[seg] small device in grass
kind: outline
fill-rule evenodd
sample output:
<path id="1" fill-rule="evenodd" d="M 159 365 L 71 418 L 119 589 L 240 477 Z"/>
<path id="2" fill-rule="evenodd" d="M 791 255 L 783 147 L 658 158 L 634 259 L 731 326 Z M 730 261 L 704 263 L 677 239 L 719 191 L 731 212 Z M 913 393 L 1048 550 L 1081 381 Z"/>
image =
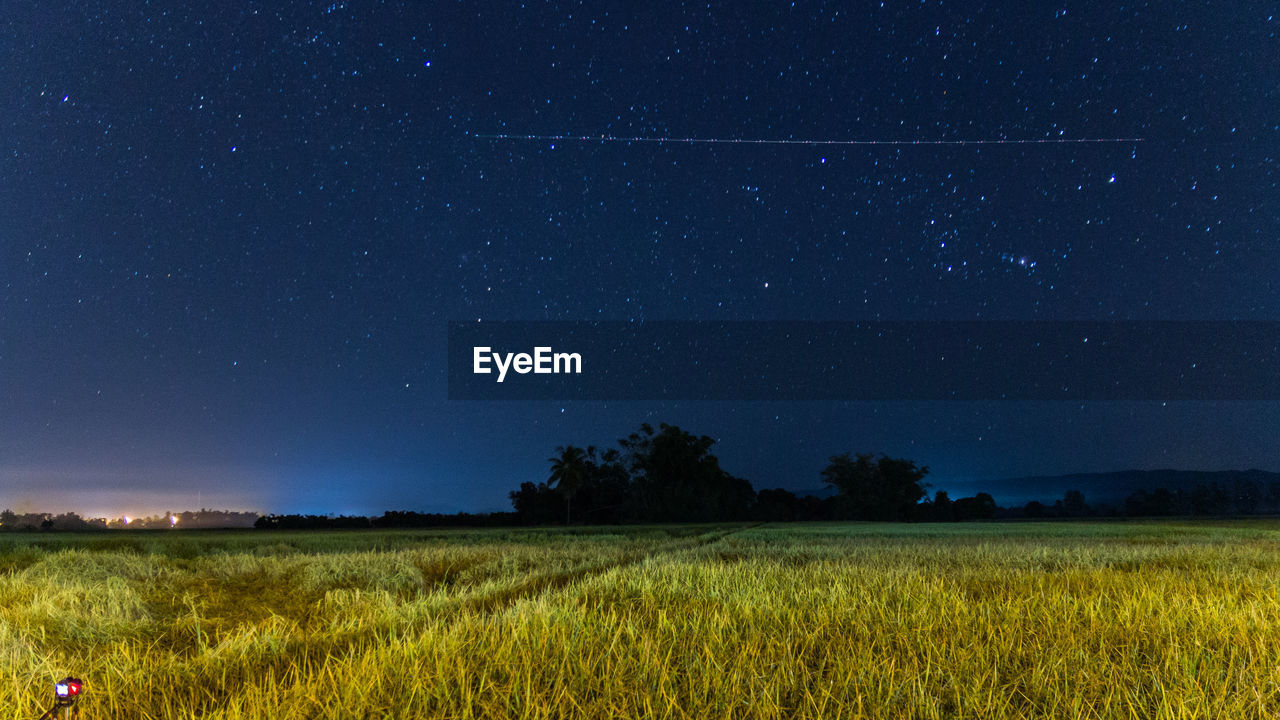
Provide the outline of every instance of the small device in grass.
<path id="1" fill-rule="evenodd" d="M 41 716 L 39 720 L 56 720 L 60 709 L 62 717 L 66 720 L 79 714 L 75 704 L 83 692 L 84 686 L 82 679 L 69 676 L 55 683 L 55 701 L 53 706 Z"/>

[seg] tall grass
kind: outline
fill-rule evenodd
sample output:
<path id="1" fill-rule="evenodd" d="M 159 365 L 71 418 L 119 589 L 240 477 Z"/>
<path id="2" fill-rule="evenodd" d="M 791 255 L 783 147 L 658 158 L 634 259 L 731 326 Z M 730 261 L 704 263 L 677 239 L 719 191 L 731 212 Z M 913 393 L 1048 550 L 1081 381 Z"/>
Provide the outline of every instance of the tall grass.
<path id="1" fill-rule="evenodd" d="M 656 718 L 1256 718 L 1280 716 L 1280 522 L 1242 523 L 1045 523 L 915 526 L 861 524 L 561 530 L 4 537 L 0 546 L 0 718 L 36 717 L 54 679 L 70 672 L 86 679 L 85 719 L 97 718 L 651 717 Z"/>

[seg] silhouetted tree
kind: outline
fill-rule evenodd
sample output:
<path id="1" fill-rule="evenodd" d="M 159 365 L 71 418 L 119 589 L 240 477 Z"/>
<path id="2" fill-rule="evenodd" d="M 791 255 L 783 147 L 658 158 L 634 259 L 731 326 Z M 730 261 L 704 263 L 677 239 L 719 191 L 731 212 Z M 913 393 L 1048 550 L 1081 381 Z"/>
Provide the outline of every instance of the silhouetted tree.
<path id="1" fill-rule="evenodd" d="M 106 530 L 106 523 L 102 520 L 87 520 L 72 511 L 60 514 L 49 519 L 47 527 L 42 523 L 43 528 L 59 531 L 73 531 Z"/>
<path id="2" fill-rule="evenodd" d="M 551 470 L 548 485 L 564 498 L 566 510 L 566 524 L 571 524 L 571 504 L 573 497 L 586 482 L 588 473 L 586 452 L 581 448 L 570 445 L 557 447 L 557 455 L 549 459 Z"/>
<path id="3" fill-rule="evenodd" d="M 1262 501 L 1265 496 L 1263 491 L 1259 484 L 1251 480 L 1243 478 L 1237 478 L 1234 484 L 1233 495 L 1234 506 L 1230 511 L 1239 514 L 1250 514 L 1259 512 Z"/>
<path id="4" fill-rule="evenodd" d="M 998 508 L 992 496 L 987 493 L 978 493 L 974 496 L 961 498 L 955 501 L 953 506 L 956 520 L 986 519 L 993 518 Z"/>
<path id="5" fill-rule="evenodd" d="M 871 454 L 858 454 L 855 458 L 846 453 L 830 457 L 829 465 L 820 473 L 825 483 L 839 490 L 844 515 L 857 519 L 880 520 L 904 520 L 909 518 L 915 505 L 926 495 L 922 481 L 928 471 L 927 467 L 917 467 L 913 461 L 892 458 L 882 455 L 877 462 Z"/>
<path id="6" fill-rule="evenodd" d="M 620 452 L 615 449 L 607 449 L 599 453 L 594 446 L 588 446 L 585 460 L 586 478 L 576 495 L 580 514 L 585 522 L 600 524 L 618 523 L 629 519 L 632 493 L 631 478 L 622 460 Z"/>
<path id="7" fill-rule="evenodd" d="M 1086 502 L 1084 494 L 1077 490 L 1068 490 L 1064 495 L 1062 502 L 1063 510 L 1063 514 L 1068 517 L 1081 517 L 1089 514 L 1089 507 Z"/>
<path id="8" fill-rule="evenodd" d="M 695 436 L 679 428 L 663 423 L 656 433 L 651 425 L 643 424 L 640 431 L 619 441 L 626 455 L 635 488 L 639 520 L 683 522 L 742 519 L 748 517 L 756 493 L 749 483 L 722 470 L 710 449 L 715 441 L 707 436 Z"/>
<path id="9" fill-rule="evenodd" d="M 528 524 L 545 524 L 558 521 L 559 515 L 560 498 L 556 494 L 546 483 L 523 482 L 517 491 L 510 492 L 509 496 L 512 501 L 514 509 L 521 523 Z"/>
<path id="10" fill-rule="evenodd" d="M 1268 482 L 1263 494 L 1263 512 L 1273 513 L 1280 512 L 1280 482 Z"/>
<path id="11" fill-rule="evenodd" d="M 755 519 L 765 521 L 776 522 L 793 521 L 799 519 L 801 507 L 801 500 L 793 492 L 780 488 L 775 489 L 763 489 L 758 492 L 755 507 L 752 514 Z"/>
<path id="12" fill-rule="evenodd" d="M 214 510 L 202 508 L 198 511 L 185 511 L 177 513 L 178 521 L 175 527 L 181 529 L 232 528 L 241 528 L 252 527 L 257 517 L 257 513 L 225 510 Z"/>
<path id="13" fill-rule="evenodd" d="M 838 497 L 832 497 L 821 498 L 811 494 L 803 497 L 799 500 L 797 520 L 808 521 L 826 521 L 838 518 Z"/>
<path id="14" fill-rule="evenodd" d="M 946 491 L 938 490 L 935 495 L 929 511 L 930 519 L 940 522 L 946 522 L 954 520 L 954 512 L 953 503 Z"/>
<path id="15" fill-rule="evenodd" d="M 1178 497 L 1168 489 L 1161 487 L 1149 492 L 1142 490 L 1136 491 L 1126 498 L 1125 505 L 1126 514 L 1137 516 L 1168 516 L 1177 513 Z"/>

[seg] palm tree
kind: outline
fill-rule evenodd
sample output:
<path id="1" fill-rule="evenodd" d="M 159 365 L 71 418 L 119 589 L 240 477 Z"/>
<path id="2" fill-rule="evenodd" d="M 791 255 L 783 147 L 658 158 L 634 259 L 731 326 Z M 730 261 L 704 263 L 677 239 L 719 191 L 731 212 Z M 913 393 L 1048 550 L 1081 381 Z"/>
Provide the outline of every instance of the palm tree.
<path id="1" fill-rule="evenodd" d="M 557 447 L 557 456 L 548 459 L 552 463 L 549 484 L 565 497 L 566 505 L 566 525 L 570 524 L 571 518 L 571 504 L 572 496 L 585 484 L 587 473 L 586 454 L 582 448 L 570 445 Z"/>

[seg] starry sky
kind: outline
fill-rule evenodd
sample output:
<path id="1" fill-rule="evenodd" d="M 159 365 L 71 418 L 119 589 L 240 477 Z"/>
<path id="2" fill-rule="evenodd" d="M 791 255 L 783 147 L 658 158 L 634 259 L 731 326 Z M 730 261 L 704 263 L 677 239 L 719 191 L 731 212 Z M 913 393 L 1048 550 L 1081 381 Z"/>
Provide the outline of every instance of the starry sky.
<path id="1" fill-rule="evenodd" d="M 1141 468 L 1280 470 L 1280 402 L 465 402 L 446 399 L 446 323 L 476 320 L 1280 320 L 1280 95 L 1276 6 L 1260 2 L 629 2 L 81 2 L 14 5 L 0 19 L 0 143 L 0 506 L 106 515 L 215 507 L 282 512 L 506 510 L 508 489 L 547 477 L 547 458 L 560 443 L 609 445 L 645 422 L 669 422 L 715 438 L 723 467 L 760 487 L 816 488 L 827 456 L 844 451 L 881 451 L 930 465 L 935 486 L 966 492 L 986 478 Z M 984 144 L 835 145 L 526 140 L 523 135 L 906 142 L 984 140 Z M 1000 143 L 996 140 L 1121 139 L 1125 142 Z"/>

